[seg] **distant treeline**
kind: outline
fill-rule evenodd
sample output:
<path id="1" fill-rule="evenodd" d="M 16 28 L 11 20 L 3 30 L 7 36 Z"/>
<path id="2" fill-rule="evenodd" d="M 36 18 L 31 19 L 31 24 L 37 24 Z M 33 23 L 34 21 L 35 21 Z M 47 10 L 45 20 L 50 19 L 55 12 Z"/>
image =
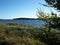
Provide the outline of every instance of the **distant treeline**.
<path id="1" fill-rule="evenodd" d="M 12 20 L 37 20 L 39 18 L 15 18 Z"/>

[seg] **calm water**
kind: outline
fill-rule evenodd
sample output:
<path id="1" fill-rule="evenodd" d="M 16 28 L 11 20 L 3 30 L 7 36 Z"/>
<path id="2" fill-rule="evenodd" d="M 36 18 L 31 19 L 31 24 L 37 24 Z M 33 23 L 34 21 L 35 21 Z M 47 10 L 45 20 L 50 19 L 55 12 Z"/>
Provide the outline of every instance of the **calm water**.
<path id="1" fill-rule="evenodd" d="M 44 21 L 40 20 L 0 20 L 0 22 L 15 22 L 25 24 L 36 26 L 41 27 L 45 24 Z"/>

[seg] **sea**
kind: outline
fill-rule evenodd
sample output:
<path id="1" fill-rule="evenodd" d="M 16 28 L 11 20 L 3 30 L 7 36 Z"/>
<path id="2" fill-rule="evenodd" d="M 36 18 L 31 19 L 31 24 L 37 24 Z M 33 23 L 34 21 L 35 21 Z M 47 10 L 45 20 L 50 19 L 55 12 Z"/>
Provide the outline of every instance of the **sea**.
<path id="1" fill-rule="evenodd" d="M 0 22 L 12 22 L 24 24 L 35 26 L 39 27 L 43 27 L 45 23 L 44 21 L 40 20 L 0 20 Z"/>
<path id="2" fill-rule="evenodd" d="M 9 19 L 11 20 L 0 20 L 0 22 L 10 22 L 23 24 L 34 26 L 39 27 L 45 27 L 44 24 L 45 26 L 45 22 L 41 20 L 13 20 Z M 55 32 L 60 34 L 60 30 L 54 29 L 51 31 L 55 31 Z"/>

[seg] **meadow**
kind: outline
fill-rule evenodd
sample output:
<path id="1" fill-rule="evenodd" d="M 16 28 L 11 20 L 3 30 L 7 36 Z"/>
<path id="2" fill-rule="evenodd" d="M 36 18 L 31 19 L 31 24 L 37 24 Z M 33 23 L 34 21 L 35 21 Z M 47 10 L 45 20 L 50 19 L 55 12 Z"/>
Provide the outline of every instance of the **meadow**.
<path id="1" fill-rule="evenodd" d="M 40 41 L 39 40 L 34 38 L 35 34 L 33 33 L 36 33 L 36 30 L 40 31 L 38 30 L 40 29 L 32 26 L 30 26 L 16 23 L 0 23 L 0 45 L 45 45 L 45 43 Z M 38 32 L 37 33 L 38 35 Z"/>
<path id="2" fill-rule="evenodd" d="M 54 45 L 58 44 L 56 45 L 60 44 L 60 35 L 59 37 L 60 34 L 55 34 L 57 33 L 51 30 L 48 34 L 48 28 L 39 28 L 34 26 L 21 24 L 17 23 L 0 23 L 0 45 Z"/>

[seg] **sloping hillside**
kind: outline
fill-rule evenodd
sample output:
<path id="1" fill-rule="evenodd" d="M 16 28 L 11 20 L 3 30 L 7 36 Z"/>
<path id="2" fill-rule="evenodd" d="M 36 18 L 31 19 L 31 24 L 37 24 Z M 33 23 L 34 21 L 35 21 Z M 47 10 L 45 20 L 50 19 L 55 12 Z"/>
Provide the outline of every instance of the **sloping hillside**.
<path id="1" fill-rule="evenodd" d="M 36 27 L 33 26 L 29 26 L 29 25 L 18 24 L 18 23 L 0 23 L 0 45 L 46 45 L 45 43 L 37 39 L 37 38 L 35 37 L 36 35 L 35 35 L 35 32 L 37 34 L 39 32 L 40 29 Z M 38 30 L 38 31 L 37 30 Z M 36 31 L 37 31 L 37 32 Z"/>

